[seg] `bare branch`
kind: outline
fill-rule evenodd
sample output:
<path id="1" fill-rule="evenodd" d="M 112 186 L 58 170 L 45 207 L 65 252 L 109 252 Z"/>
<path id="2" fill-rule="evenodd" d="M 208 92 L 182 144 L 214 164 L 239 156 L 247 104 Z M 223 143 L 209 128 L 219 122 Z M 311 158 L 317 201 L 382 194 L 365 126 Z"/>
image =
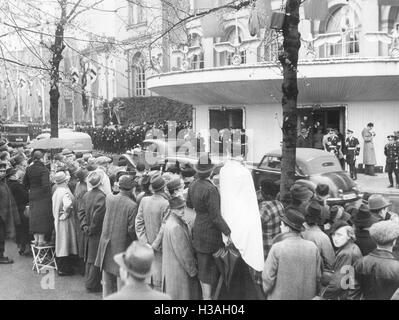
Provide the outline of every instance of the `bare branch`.
<path id="1" fill-rule="evenodd" d="M 73 20 L 78 16 L 84 12 L 88 11 L 94 8 L 98 5 L 105 1 L 103 0 L 99 0 L 94 3 L 90 6 L 88 6 L 83 9 L 79 11 L 76 11 L 80 5 L 80 4 L 82 1 L 83 0 L 79 0 L 72 9 L 70 13 L 67 15 L 66 20 L 67 23 L 72 21 Z"/>

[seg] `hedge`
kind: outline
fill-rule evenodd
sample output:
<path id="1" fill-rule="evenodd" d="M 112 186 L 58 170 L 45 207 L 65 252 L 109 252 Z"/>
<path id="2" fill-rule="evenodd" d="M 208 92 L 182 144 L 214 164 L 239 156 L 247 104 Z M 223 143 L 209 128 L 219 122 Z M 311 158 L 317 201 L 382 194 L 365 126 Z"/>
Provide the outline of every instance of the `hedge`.
<path id="1" fill-rule="evenodd" d="M 143 97 L 121 98 L 117 98 L 110 102 L 111 109 L 114 108 L 119 110 L 120 119 L 122 125 L 132 124 L 139 125 L 144 122 L 151 123 L 155 122 L 172 121 L 183 122 L 192 121 L 192 111 L 193 109 L 191 105 L 186 104 L 163 97 L 155 96 L 157 97 Z M 109 117 L 109 108 L 105 103 L 104 108 L 104 123 L 108 124 L 110 120 Z M 112 121 L 118 123 L 114 114 Z"/>

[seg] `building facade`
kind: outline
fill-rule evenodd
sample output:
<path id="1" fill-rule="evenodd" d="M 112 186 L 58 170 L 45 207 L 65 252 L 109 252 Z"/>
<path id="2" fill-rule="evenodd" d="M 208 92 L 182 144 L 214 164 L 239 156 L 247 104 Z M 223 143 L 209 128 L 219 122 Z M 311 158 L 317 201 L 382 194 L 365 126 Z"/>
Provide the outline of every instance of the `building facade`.
<path id="1" fill-rule="evenodd" d="M 337 128 L 344 137 L 348 128 L 352 129 L 362 143 L 361 132 L 368 122 L 374 122 L 376 134 L 375 143 L 377 165 L 385 166 L 384 147 L 387 135 L 399 130 L 399 50 L 399 7 L 382 0 L 328 0 L 329 13 L 323 21 L 301 20 L 300 29 L 302 36 L 302 44 L 298 69 L 298 107 L 299 111 L 298 130 L 304 126 L 310 129 L 311 135 L 320 128 L 324 131 L 329 127 Z M 282 39 L 277 32 L 262 28 L 257 36 L 251 37 L 248 26 L 250 9 L 241 9 L 237 13 L 227 12 L 222 14 L 221 35 L 209 37 L 199 18 L 188 25 L 189 41 L 184 55 L 171 53 L 170 69 L 160 75 L 150 76 L 147 80 L 147 88 L 156 93 L 194 106 L 194 129 L 205 134 L 211 129 L 244 129 L 252 132 L 249 137 L 250 161 L 259 162 L 264 153 L 280 147 L 282 139 L 282 116 L 281 97 L 282 71 L 277 58 Z M 272 1 L 272 11 L 280 11 L 281 1 Z M 191 11 L 196 10 L 196 1 L 191 1 Z M 362 164 L 362 152 L 357 162 Z"/>

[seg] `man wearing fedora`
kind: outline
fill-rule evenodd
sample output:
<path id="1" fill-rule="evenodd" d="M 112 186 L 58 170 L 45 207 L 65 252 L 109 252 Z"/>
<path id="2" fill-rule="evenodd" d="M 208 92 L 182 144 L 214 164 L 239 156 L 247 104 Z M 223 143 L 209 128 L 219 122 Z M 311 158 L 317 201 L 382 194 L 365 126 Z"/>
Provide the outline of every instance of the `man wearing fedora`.
<path id="1" fill-rule="evenodd" d="M 187 199 L 187 207 L 195 209 L 196 213 L 193 229 L 193 246 L 196 253 L 198 264 L 198 277 L 200 281 L 204 300 L 211 300 L 212 286 L 216 283 L 218 274 L 217 267 L 213 254 L 223 247 L 222 233 L 229 237 L 228 243 L 231 243 L 230 235 L 231 231 L 221 214 L 221 204 L 220 195 L 218 189 L 209 178 L 215 167 L 211 160 L 207 154 L 202 154 L 199 159 L 195 167 L 198 177 L 189 187 Z"/>
<path id="2" fill-rule="evenodd" d="M 393 188 L 394 186 L 393 174 L 395 174 L 396 184 L 396 188 L 399 189 L 399 144 L 396 140 L 395 142 L 395 137 L 393 134 L 387 136 L 388 142 L 385 146 L 384 151 L 384 153 L 386 157 L 386 169 L 385 169 L 388 174 L 389 182 L 390 183 L 388 187 L 389 188 Z"/>
<path id="3" fill-rule="evenodd" d="M 320 290 L 322 271 L 322 260 L 318 248 L 313 242 L 303 239 L 300 233 L 303 227 L 304 220 L 304 213 L 293 207 L 286 207 L 285 215 L 281 217 L 281 229 L 282 233 L 281 240 L 272 246 L 265 263 L 262 275 L 263 283 L 263 288 L 268 300 L 309 300 L 314 298 L 318 294 Z"/>
<path id="4" fill-rule="evenodd" d="M 146 279 L 150 276 L 152 264 L 154 260 L 154 252 L 150 245 L 141 243 L 138 241 L 134 241 L 125 252 L 120 253 L 114 256 L 115 261 L 119 267 L 119 272 L 123 286 L 119 292 L 110 295 L 105 298 L 105 300 L 171 300 L 170 296 L 152 289 L 150 287 L 146 282 Z"/>
<path id="5" fill-rule="evenodd" d="M 109 158 L 104 156 L 101 156 L 95 159 L 95 161 L 96 168 L 94 171 L 98 172 L 101 176 L 101 183 L 100 188 L 104 193 L 107 196 L 112 194 L 112 190 L 111 186 L 110 179 L 107 174 L 107 169 L 112 159 Z M 89 192 L 91 189 L 90 183 L 88 187 Z"/>
<path id="6" fill-rule="evenodd" d="M 347 137 L 345 143 L 346 149 L 346 161 L 349 167 L 350 175 L 353 180 L 357 180 L 356 162 L 356 158 L 360 153 L 360 145 L 359 140 L 355 137 L 353 135 L 353 130 L 348 129 L 347 132 Z"/>
<path id="7" fill-rule="evenodd" d="M 362 203 L 359 208 L 360 209 L 355 209 L 353 215 L 351 219 L 354 225 L 356 239 L 354 244 L 357 244 L 361 251 L 363 256 L 365 256 L 371 252 L 377 247 L 374 241 L 371 237 L 369 232 L 369 228 L 375 223 L 380 220 L 371 214 L 368 206 Z"/>
<path id="8" fill-rule="evenodd" d="M 185 202 L 182 196 L 175 196 L 169 201 L 171 213 L 166 222 L 164 232 L 162 247 L 163 254 L 162 261 L 162 269 L 163 291 L 170 295 L 173 300 L 198 300 L 200 296 L 199 293 L 199 282 L 196 276 L 198 272 L 197 263 L 192 245 L 190 228 L 184 218 L 185 212 Z M 169 190 L 173 185 L 170 181 L 168 185 Z M 180 180 L 181 190 L 184 189 Z"/>
<path id="9" fill-rule="evenodd" d="M 356 283 L 358 283 L 353 290 L 354 295 L 361 293 L 364 300 L 389 300 L 394 294 L 399 287 L 399 262 L 394 256 L 392 252 L 399 235 L 399 225 L 391 221 L 382 221 L 372 225 L 370 229 L 370 235 L 377 244 L 377 248 L 366 256 L 356 261 L 354 266 L 355 272 Z"/>
<path id="10" fill-rule="evenodd" d="M 154 193 L 152 196 L 142 198 L 139 207 L 136 219 L 135 226 L 136 233 L 139 241 L 148 244 L 153 248 L 155 257 L 153 265 L 153 271 L 148 280 L 157 291 L 161 291 L 162 281 L 162 244 L 164 225 L 169 214 L 169 204 L 168 197 L 165 191 L 166 181 L 161 175 L 156 174 L 150 179 L 151 188 Z"/>
<path id="11" fill-rule="evenodd" d="M 322 231 L 319 226 L 321 224 L 322 216 L 322 207 L 317 201 L 313 200 L 308 205 L 305 210 L 305 231 L 301 232 L 303 239 L 311 241 L 316 244 L 320 252 L 323 264 L 323 270 L 331 270 L 335 259 L 335 255 L 333 247 L 331 243 L 330 239 L 327 234 Z"/>
<path id="12" fill-rule="evenodd" d="M 99 246 L 95 263 L 95 266 L 99 267 L 102 272 L 103 286 L 103 298 L 117 291 L 120 287 L 119 268 L 113 259 L 115 254 L 125 251 L 132 241 L 137 240 L 135 229 L 135 220 L 137 213 L 137 205 L 133 199 L 133 189 L 135 185 L 134 177 L 129 175 L 123 175 L 118 179 L 120 192 L 116 195 L 111 195 L 106 198 L 106 210 Z"/>
<path id="13" fill-rule="evenodd" d="M 368 206 L 369 204 L 370 211 L 374 217 L 380 221 L 383 220 L 392 220 L 397 223 L 399 224 L 399 218 L 397 214 L 389 211 L 389 209 L 392 205 L 383 195 L 379 194 L 374 194 L 369 197 L 368 202 Z"/>
<path id="14" fill-rule="evenodd" d="M 86 193 L 83 198 L 83 204 L 79 210 L 78 215 L 80 222 L 81 229 L 83 230 L 85 237 L 85 249 L 84 260 L 86 264 L 86 289 L 90 292 L 98 292 L 102 290 L 101 285 L 101 273 L 99 268 L 94 265 L 99 245 L 106 208 L 106 195 L 100 188 L 102 181 L 102 174 L 96 171 L 92 171 L 87 178 L 91 190 Z"/>

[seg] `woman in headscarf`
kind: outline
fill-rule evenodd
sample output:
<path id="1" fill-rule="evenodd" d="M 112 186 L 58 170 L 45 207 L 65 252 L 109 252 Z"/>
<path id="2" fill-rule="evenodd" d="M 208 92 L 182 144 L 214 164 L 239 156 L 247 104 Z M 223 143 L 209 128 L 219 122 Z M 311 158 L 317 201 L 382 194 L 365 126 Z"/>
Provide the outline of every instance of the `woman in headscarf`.
<path id="1" fill-rule="evenodd" d="M 355 243 L 356 239 L 353 228 L 347 223 L 345 221 L 339 220 L 331 226 L 331 234 L 334 246 L 337 249 L 336 256 L 333 266 L 333 273 L 329 282 L 325 289 L 323 291 L 322 296 L 324 299 L 337 300 L 344 300 L 348 299 L 349 290 L 354 285 L 353 281 L 355 281 L 353 271 L 353 264 L 360 258 L 362 258 L 362 254 L 359 248 Z"/>

